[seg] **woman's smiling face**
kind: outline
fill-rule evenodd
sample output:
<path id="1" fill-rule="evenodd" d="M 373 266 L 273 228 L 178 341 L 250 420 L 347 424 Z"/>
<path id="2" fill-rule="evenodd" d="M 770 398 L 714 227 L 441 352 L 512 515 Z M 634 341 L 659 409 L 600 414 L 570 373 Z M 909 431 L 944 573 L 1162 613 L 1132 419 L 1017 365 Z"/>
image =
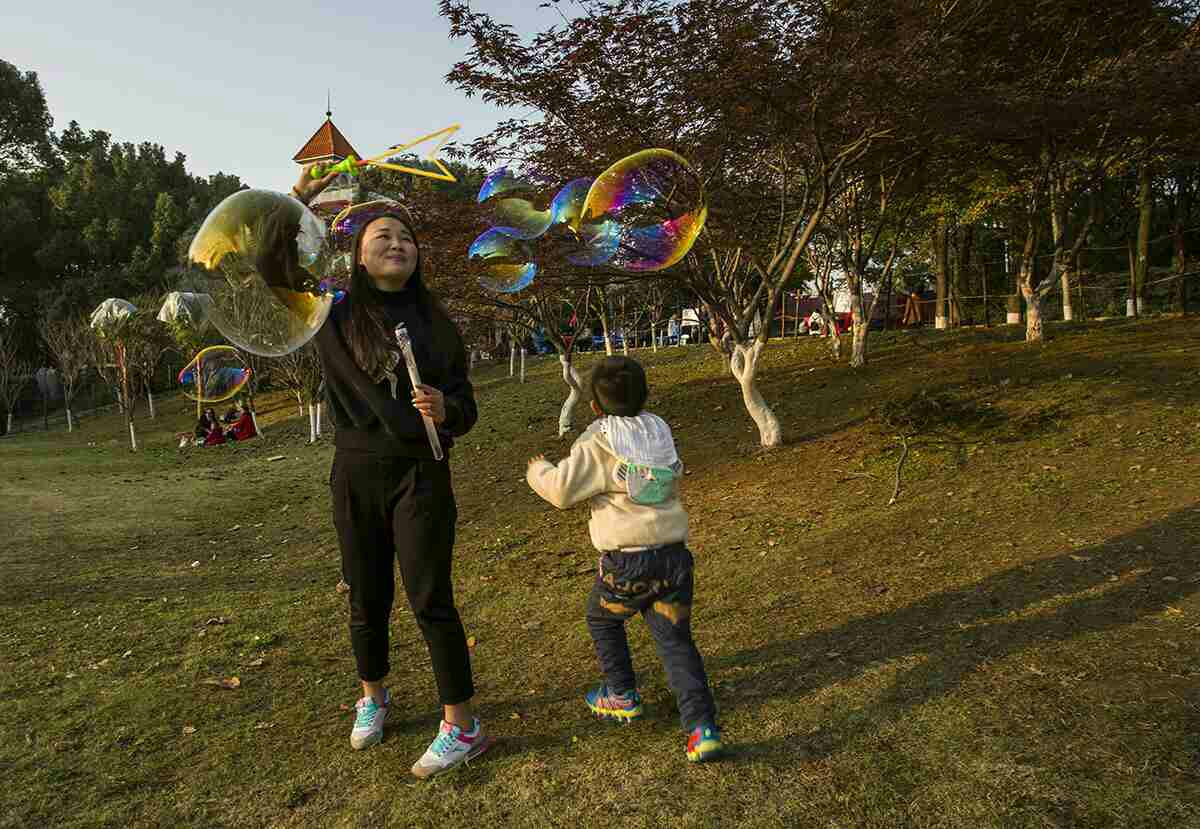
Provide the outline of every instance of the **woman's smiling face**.
<path id="1" fill-rule="evenodd" d="M 387 291 L 398 291 L 403 289 L 416 269 L 419 252 L 412 233 L 404 223 L 395 218 L 383 217 L 370 223 L 363 234 L 360 253 L 360 262 L 380 290 Z"/>

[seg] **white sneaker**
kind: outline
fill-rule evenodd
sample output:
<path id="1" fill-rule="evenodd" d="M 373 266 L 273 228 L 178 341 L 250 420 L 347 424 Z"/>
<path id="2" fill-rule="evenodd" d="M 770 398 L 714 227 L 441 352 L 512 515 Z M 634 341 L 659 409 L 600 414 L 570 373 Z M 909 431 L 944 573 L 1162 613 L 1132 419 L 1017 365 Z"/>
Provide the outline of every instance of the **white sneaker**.
<path id="1" fill-rule="evenodd" d="M 383 728 L 390 706 L 390 691 L 385 691 L 385 702 L 383 706 L 378 705 L 372 697 L 368 696 L 358 700 L 356 704 L 357 715 L 350 739 L 351 747 L 356 750 L 364 749 L 381 741 L 383 734 Z"/>
<path id="2" fill-rule="evenodd" d="M 412 772 L 416 777 L 425 779 L 449 770 L 481 754 L 491 746 L 491 740 L 482 733 L 481 725 L 478 719 L 474 719 L 472 731 L 466 733 L 459 727 L 447 722 L 442 721 L 438 735 L 423 755 L 412 767 Z"/>

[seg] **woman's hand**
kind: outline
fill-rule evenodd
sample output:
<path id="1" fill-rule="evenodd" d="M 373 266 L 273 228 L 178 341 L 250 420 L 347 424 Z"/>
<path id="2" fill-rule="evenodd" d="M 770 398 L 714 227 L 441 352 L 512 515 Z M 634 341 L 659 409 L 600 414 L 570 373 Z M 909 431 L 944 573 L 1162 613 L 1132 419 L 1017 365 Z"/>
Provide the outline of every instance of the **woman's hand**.
<path id="1" fill-rule="evenodd" d="M 446 421 L 445 399 L 443 393 L 436 388 L 425 384 L 421 384 L 414 388 L 412 394 L 414 407 L 424 416 L 429 417 L 435 425 L 440 425 Z"/>
<path id="2" fill-rule="evenodd" d="M 304 167 L 299 180 L 291 192 L 306 205 L 326 188 L 339 173 L 331 172 L 322 177 L 315 179 L 311 177 L 311 170 L 320 162 L 315 162 Z"/>

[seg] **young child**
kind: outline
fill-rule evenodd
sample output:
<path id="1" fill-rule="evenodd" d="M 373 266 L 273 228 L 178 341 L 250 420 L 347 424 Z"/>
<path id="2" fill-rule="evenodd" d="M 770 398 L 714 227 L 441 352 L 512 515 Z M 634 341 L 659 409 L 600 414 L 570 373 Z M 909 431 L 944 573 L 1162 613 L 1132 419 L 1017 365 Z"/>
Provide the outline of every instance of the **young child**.
<path id="1" fill-rule="evenodd" d="M 592 409 L 598 418 L 575 442 L 568 457 L 555 466 L 540 456 L 529 461 L 526 482 L 541 497 L 559 509 L 591 499 L 590 536 L 602 556 L 588 604 L 587 621 L 606 682 L 586 693 L 585 702 L 596 715 L 627 722 L 642 715 L 625 629 L 625 621 L 640 612 L 652 634 L 677 701 L 682 726 L 688 735 L 686 751 L 689 761 L 710 761 L 722 751 L 720 731 L 715 721 L 715 707 L 702 661 L 691 635 L 690 617 L 693 595 L 693 558 L 687 547 L 688 517 L 678 497 L 678 480 L 682 472 L 670 428 L 660 417 L 642 410 L 649 393 L 645 374 L 639 363 L 627 357 L 607 357 L 591 373 Z"/>

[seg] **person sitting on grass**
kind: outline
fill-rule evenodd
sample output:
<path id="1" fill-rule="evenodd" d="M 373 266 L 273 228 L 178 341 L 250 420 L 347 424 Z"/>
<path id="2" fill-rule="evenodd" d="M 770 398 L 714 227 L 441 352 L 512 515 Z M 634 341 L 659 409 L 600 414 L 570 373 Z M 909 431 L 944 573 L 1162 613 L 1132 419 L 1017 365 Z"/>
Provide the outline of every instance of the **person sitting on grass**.
<path id="1" fill-rule="evenodd" d="M 599 418 L 575 442 L 568 457 L 555 466 L 539 455 L 528 462 L 527 483 L 541 497 L 559 509 L 590 499 L 590 536 L 602 556 L 587 608 L 587 623 L 606 682 L 586 693 L 585 702 L 596 715 L 627 722 L 642 715 L 642 702 L 636 686 L 624 622 L 640 612 L 655 641 L 679 708 L 681 724 L 687 736 L 686 757 L 695 762 L 710 760 L 722 753 L 721 733 L 715 721 L 715 706 L 702 660 L 691 634 L 690 617 L 693 602 L 694 560 L 687 546 L 688 517 L 679 500 L 678 483 L 682 470 L 669 426 L 656 415 L 642 410 L 649 393 L 644 369 L 629 357 L 609 357 L 601 361 L 591 375 L 592 411 Z"/>
<path id="2" fill-rule="evenodd" d="M 214 412 L 211 408 L 204 410 L 194 429 L 194 436 L 196 445 L 202 445 L 208 436 L 209 432 L 217 425 Z"/>
<path id="3" fill-rule="evenodd" d="M 257 435 L 254 419 L 248 404 L 244 402 L 240 404 L 240 414 L 233 425 L 225 433 L 226 438 L 235 441 L 249 440 Z"/>

